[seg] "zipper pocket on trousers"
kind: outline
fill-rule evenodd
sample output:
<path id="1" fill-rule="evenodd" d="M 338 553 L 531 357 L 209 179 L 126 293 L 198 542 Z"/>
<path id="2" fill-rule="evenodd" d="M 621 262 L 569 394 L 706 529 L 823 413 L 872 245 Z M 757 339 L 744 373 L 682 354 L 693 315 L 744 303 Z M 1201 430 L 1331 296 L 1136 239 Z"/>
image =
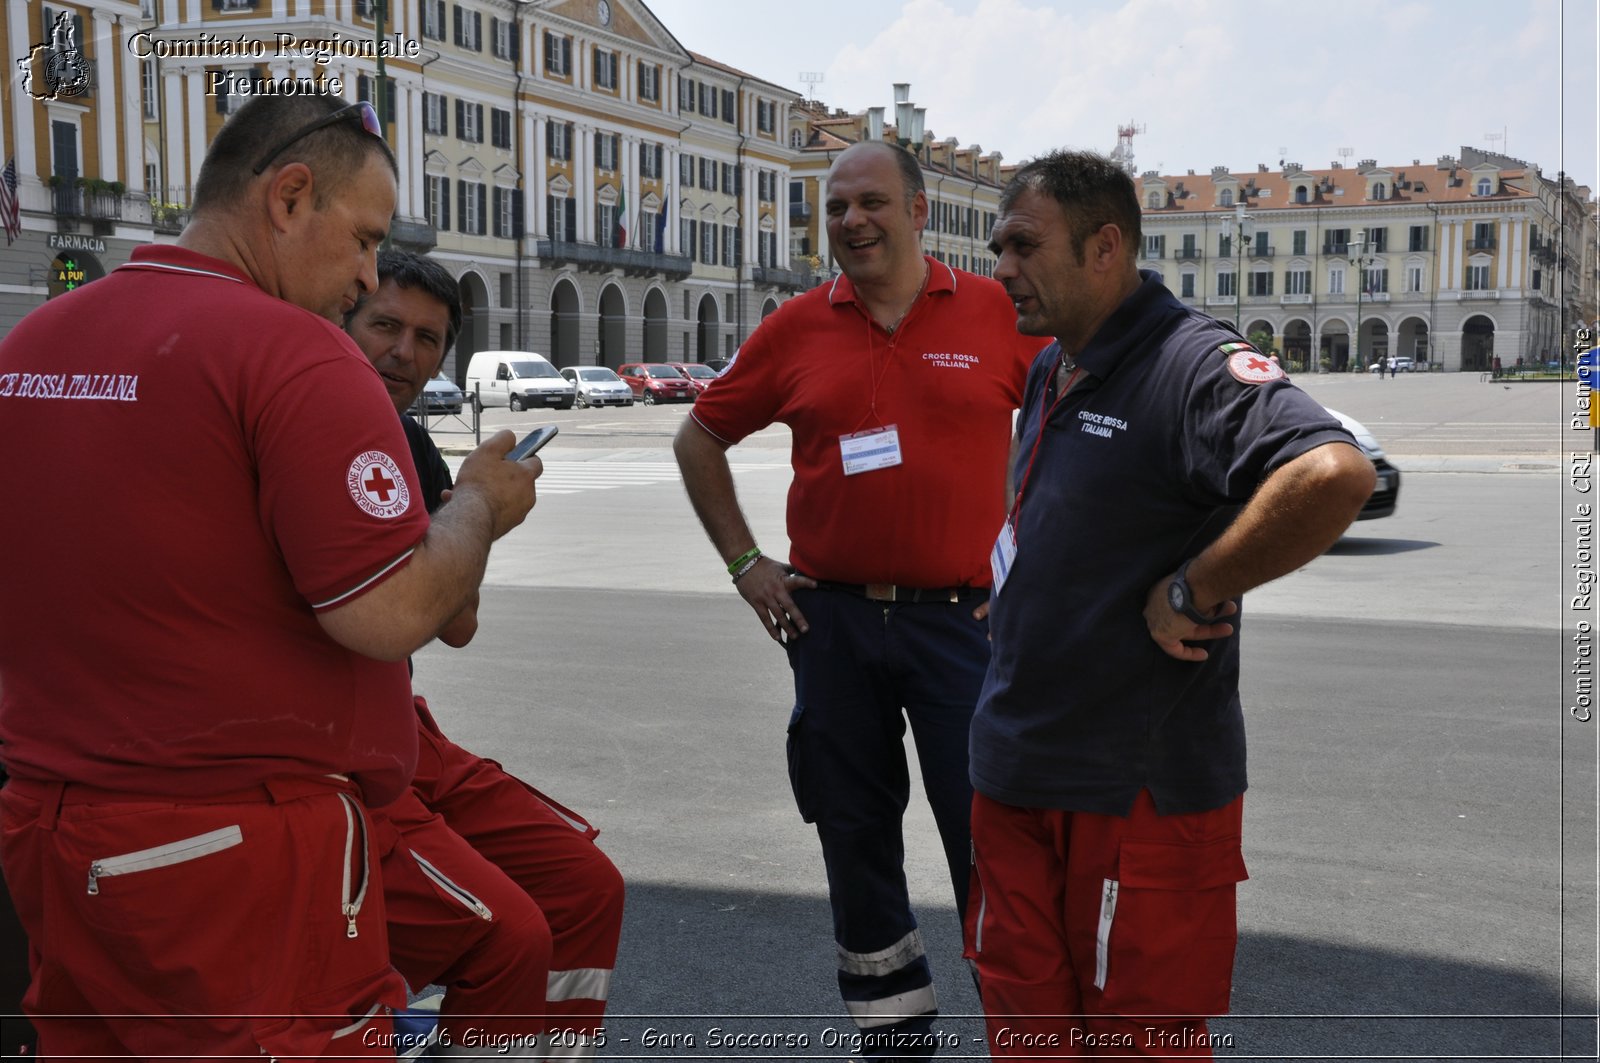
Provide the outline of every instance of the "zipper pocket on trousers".
<path id="1" fill-rule="evenodd" d="M 370 868 L 370 851 L 367 838 L 367 827 L 361 810 L 347 793 L 338 793 L 339 798 L 344 804 L 347 826 L 347 833 L 343 873 L 341 910 L 347 921 L 347 939 L 358 937 L 357 918 L 365 899 L 371 879 Z M 353 858 L 358 832 L 361 849 L 361 879 L 359 887 L 354 887 L 352 881 Z"/>
<path id="2" fill-rule="evenodd" d="M 1097 989 L 1104 990 L 1108 974 L 1109 940 L 1116 908 L 1119 884 L 1116 880 L 1105 879 L 1100 914 L 1096 938 L 1096 964 L 1094 985 Z"/>
<path id="3" fill-rule="evenodd" d="M 94 860 L 88 871 L 88 895 L 99 895 L 99 878 L 138 872 L 178 864 L 233 847 L 242 843 L 242 832 L 236 824 L 185 839 L 138 851 Z"/>
<path id="4" fill-rule="evenodd" d="M 489 908 L 472 893 L 455 883 L 415 850 L 408 851 L 424 874 L 445 892 L 483 920 L 492 922 L 493 916 Z"/>

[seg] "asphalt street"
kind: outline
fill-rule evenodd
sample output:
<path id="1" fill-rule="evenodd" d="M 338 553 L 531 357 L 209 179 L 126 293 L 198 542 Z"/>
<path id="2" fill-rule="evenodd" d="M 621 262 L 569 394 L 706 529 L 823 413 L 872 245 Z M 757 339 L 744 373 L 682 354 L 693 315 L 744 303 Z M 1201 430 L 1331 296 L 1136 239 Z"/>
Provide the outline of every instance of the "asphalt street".
<path id="1" fill-rule="evenodd" d="M 1420 375 L 1389 380 L 1311 377 L 1304 386 L 1321 400 L 1367 422 L 1406 475 L 1397 515 L 1358 525 L 1322 559 L 1247 598 L 1243 649 L 1251 770 L 1233 1014 L 1212 1027 L 1230 1036 L 1218 1055 L 1264 1059 L 1595 1057 L 1596 725 L 1575 723 L 1565 711 L 1569 624 L 1563 604 L 1567 384 L 1481 385 L 1473 377 Z M 418 656 L 417 680 L 447 731 L 590 817 L 630 886 L 605 1054 L 618 1058 L 845 1058 L 850 1028 L 835 997 L 828 910 L 816 840 L 794 812 L 784 768 L 783 734 L 791 699 L 786 662 L 730 587 L 687 505 L 667 448 L 682 409 L 488 413 L 488 424 L 561 423 L 533 515 L 497 547 L 485 588 L 480 636 L 463 651 L 430 646 Z M 908 822 L 908 871 L 938 978 L 949 1058 L 982 1058 L 981 1024 L 926 806 L 915 796 Z M 776 428 L 730 452 L 746 510 L 768 552 L 781 552 L 788 436 Z"/>

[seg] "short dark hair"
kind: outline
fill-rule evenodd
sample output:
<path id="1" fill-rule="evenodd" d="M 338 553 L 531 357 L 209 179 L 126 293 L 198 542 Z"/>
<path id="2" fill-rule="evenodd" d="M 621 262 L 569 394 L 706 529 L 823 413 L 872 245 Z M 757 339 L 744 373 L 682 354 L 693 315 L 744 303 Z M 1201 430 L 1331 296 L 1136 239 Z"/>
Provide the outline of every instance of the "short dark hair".
<path id="1" fill-rule="evenodd" d="M 389 248 L 380 251 L 377 257 L 377 273 L 380 288 L 385 281 L 392 280 L 399 288 L 418 289 L 435 298 L 447 308 L 449 321 L 441 356 L 449 353 L 459 332 L 463 314 L 458 285 L 443 265 L 429 257 L 401 249 Z M 367 300 L 365 295 L 359 304 L 345 316 L 346 327 Z"/>
<path id="2" fill-rule="evenodd" d="M 240 201 L 263 155 L 307 125 L 349 105 L 338 96 L 295 96 L 255 95 L 226 121 L 207 151 L 196 182 L 192 207 L 197 211 L 215 208 L 226 209 Z M 365 131 L 354 111 L 350 121 L 339 121 L 292 142 L 270 162 L 267 174 L 295 161 L 309 166 L 315 179 L 314 204 L 320 209 L 328 197 L 364 165 L 369 153 L 378 151 L 398 179 L 398 170 L 394 155 L 383 140 Z"/>
<path id="3" fill-rule="evenodd" d="M 1083 262 L 1087 239 L 1107 223 L 1115 224 L 1122 233 L 1129 261 L 1137 259 L 1141 242 L 1141 211 L 1132 180 L 1125 171 L 1108 157 L 1095 152 L 1058 150 L 1028 162 L 1017 171 L 1002 192 L 999 203 L 1001 213 L 1007 212 L 1024 191 L 1032 191 L 1055 198 L 1068 221 L 1078 262 Z"/>

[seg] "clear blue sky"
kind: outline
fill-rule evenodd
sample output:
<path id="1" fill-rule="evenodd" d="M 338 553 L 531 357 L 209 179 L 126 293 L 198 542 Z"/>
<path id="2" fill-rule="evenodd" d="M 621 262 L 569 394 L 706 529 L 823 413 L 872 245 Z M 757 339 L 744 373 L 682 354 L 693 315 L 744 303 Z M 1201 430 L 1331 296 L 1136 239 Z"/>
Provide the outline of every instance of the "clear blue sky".
<path id="1" fill-rule="evenodd" d="M 1121 122 L 1144 126 L 1133 145 L 1139 170 L 1248 169 L 1285 159 L 1324 169 L 1348 147 L 1351 162 L 1374 157 L 1382 164 L 1431 163 L 1469 143 L 1538 163 L 1549 176 L 1562 168 L 1600 193 L 1594 55 L 1600 52 L 1594 0 L 1349 0 L 1312 7 L 1248 0 L 745 0 L 733 5 L 697 0 L 644 0 L 685 47 L 801 92 L 800 71 L 823 74 L 816 98 L 850 111 L 892 103 L 892 83 L 905 80 L 935 136 L 1000 151 L 1012 163 L 1060 145 L 1110 150 Z"/>

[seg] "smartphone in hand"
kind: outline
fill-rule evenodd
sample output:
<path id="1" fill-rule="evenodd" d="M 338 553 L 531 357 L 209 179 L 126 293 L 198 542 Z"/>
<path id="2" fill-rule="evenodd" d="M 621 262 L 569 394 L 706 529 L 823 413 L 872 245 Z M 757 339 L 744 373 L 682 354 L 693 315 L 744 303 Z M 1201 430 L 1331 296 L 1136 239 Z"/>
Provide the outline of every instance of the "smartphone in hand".
<path id="1" fill-rule="evenodd" d="M 533 455 L 549 442 L 558 432 L 558 427 L 554 425 L 547 425 L 533 430 L 516 444 L 506 455 L 507 460 L 518 461 Z"/>

